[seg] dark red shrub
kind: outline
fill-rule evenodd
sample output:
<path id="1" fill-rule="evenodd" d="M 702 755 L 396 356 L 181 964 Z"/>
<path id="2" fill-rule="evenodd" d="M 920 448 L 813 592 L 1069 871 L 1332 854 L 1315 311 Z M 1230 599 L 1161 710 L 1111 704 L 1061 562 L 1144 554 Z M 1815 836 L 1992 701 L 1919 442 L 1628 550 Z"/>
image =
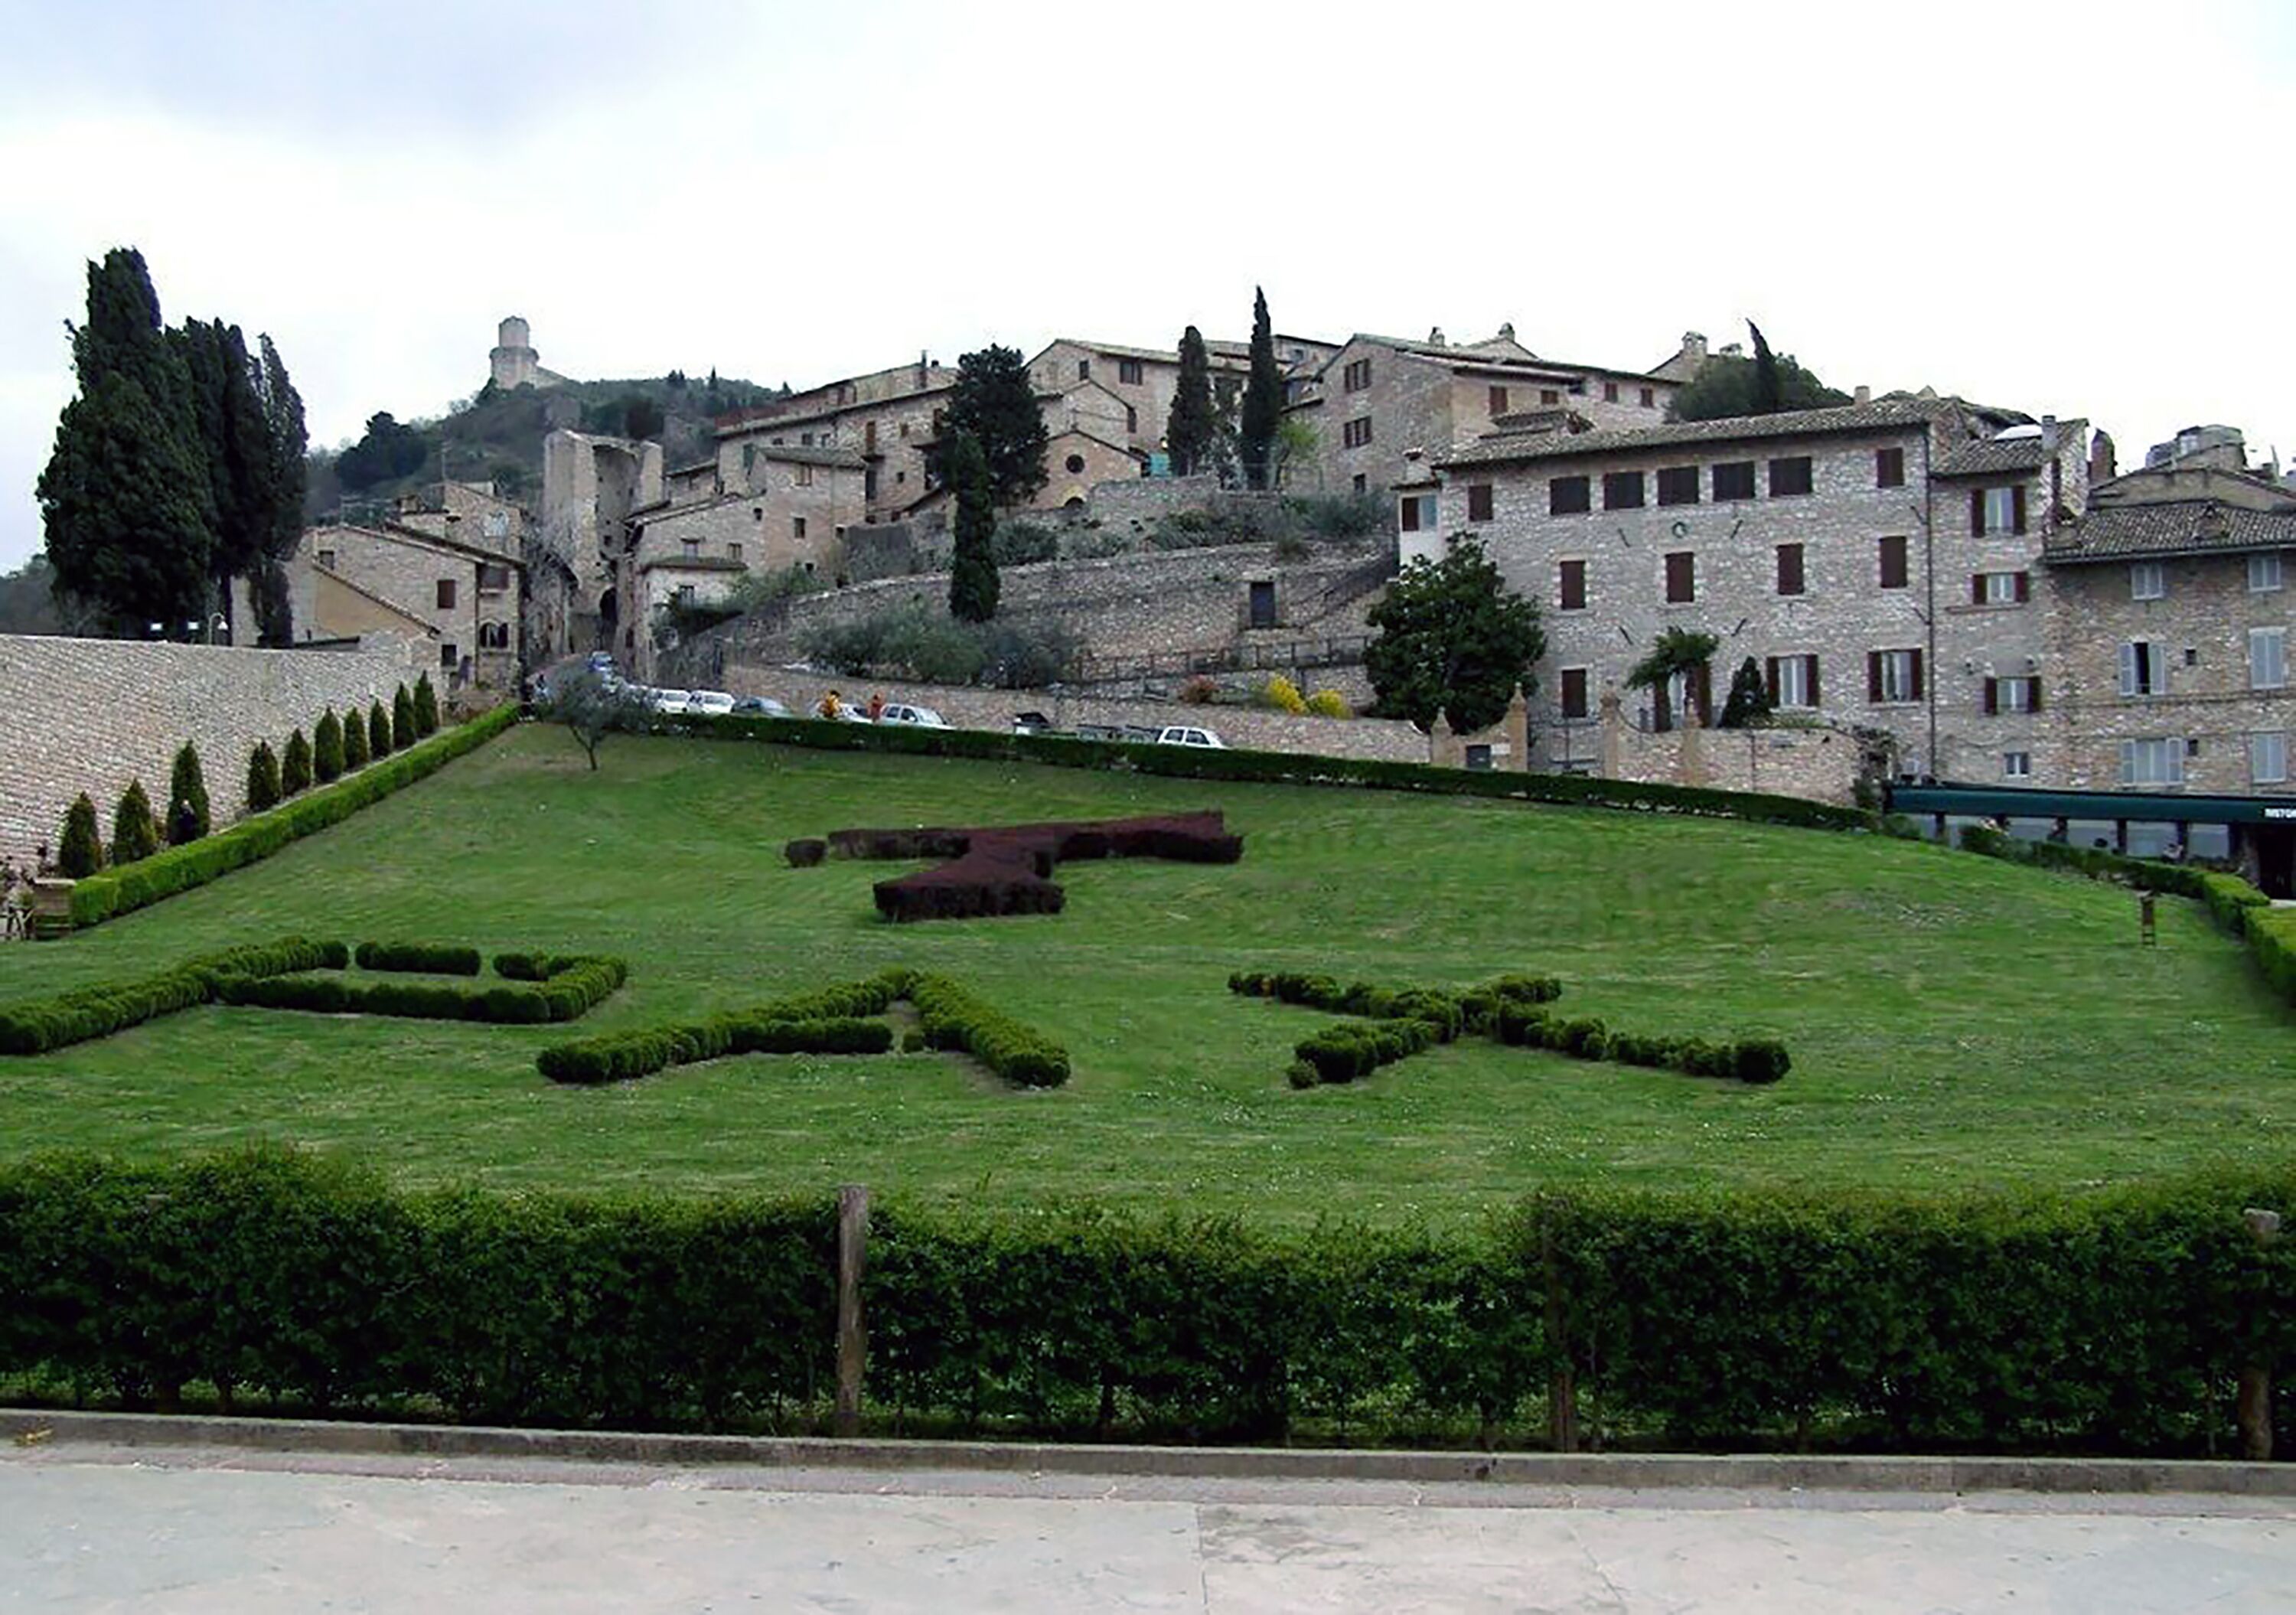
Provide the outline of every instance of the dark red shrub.
<path id="1" fill-rule="evenodd" d="M 1062 889 L 1050 878 L 1057 863 L 1078 859 L 1144 857 L 1196 863 L 1234 863 L 1242 857 L 1242 837 L 1226 833 L 1222 815 L 1213 811 L 1119 820 L 976 828 L 849 829 L 832 832 L 828 846 L 840 856 L 867 858 L 945 858 L 938 866 L 875 884 L 875 900 L 882 914 L 897 921 L 1061 912 Z"/>

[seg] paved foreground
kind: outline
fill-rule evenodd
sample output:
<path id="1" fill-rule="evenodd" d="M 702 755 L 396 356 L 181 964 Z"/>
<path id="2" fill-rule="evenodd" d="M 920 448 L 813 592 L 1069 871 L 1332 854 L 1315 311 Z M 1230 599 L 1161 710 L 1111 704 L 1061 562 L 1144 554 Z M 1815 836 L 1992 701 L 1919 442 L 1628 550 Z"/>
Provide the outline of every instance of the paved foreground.
<path id="1" fill-rule="evenodd" d="M 1672 1489 L 1660 1493 L 1463 1485 L 637 1465 L 72 1446 L 0 1449 L 0 1609 L 265 1611 L 339 1610 L 1210 1611 L 2228 1611 L 2296 1610 L 2296 1510 L 2284 1499 L 2191 1496 L 1930 1496 Z"/>

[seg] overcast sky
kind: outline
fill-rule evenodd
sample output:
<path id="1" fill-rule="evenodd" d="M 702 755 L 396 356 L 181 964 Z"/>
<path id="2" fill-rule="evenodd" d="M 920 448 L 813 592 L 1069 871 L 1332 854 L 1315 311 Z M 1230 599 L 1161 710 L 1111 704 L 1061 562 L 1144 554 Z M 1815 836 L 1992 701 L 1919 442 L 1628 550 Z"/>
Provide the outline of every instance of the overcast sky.
<path id="1" fill-rule="evenodd" d="M 0 0 L 10 70 L 0 107 L 0 570 L 40 545 L 34 486 L 72 383 L 63 323 L 83 313 L 85 262 L 119 243 L 143 249 L 168 320 L 219 316 L 275 337 L 306 401 L 315 444 L 340 445 L 376 410 L 430 417 L 483 384 L 497 319 L 525 315 L 545 366 L 586 380 L 688 370 L 799 386 L 996 340 L 1031 351 L 1058 333 L 1169 347 L 1185 324 L 1242 337 L 1258 282 L 1283 332 L 1485 337 L 1505 320 L 1539 354 L 1636 368 L 1666 357 L 1685 328 L 1740 340 L 1746 316 L 1836 386 L 1936 387 L 2001 405 L 2095 419 L 2130 455 L 2189 422 L 2222 421 L 2296 455 L 2292 352 L 2296 4 L 529 4 Z"/>

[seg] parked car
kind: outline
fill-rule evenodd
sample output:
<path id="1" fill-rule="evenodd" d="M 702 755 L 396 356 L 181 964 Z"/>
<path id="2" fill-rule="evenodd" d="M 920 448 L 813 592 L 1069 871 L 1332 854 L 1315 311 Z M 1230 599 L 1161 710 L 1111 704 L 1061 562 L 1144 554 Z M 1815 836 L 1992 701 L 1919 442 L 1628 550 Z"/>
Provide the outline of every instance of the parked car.
<path id="1" fill-rule="evenodd" d="M 690 693 L 685 709 L 688 715 L 722 716 L 733 713 L 736 704 L 734 697 L 726 692 L 698 690 Z"/>
<path id="2" fill-rule="evenodd" d="M 1011 724 L 1015 734 L 1032 734 L 1052 733 L 1054 727 L 1052 719 L 1039 710 L 1025 710 L 1014 714 Z"/>
<path id="3" fill-rule="evenodd" d="M 590 671 L 603 675 L 614 673 L 616 669 L 614 659 L 611 652 L 604 651 L 594 651 L 588 656 L 586 665 Z"/>
<path id="4" fill-rule="evenodd" d="M 680 689 L 649 688 L 643 692 L 644 698 L 653 711 L 663 716 L 678 716 L 686 713 L 691 697 L 691 692 Z"/>
<path id="5" fill-rule="evenodd" d="M 1207 728 L 1190 726 L 1168 726 L 1160 730 L 1155 737 L 1156 743 L 1218 749 L 1226 749 L 1223 742 L 1215 732 Z"/>
<path id="6" fill-rule="evenodd" d="M 737 701 L 731 709 L 736 716 L 784 718 L 791 716 L 790 709 L 783 703 L 771 698 L 751 697 Z"/>
<path id="7" fill-rule="evenodd" d="M 948 726 L 943 717 L 933 709 L 910 704 L 893 703 L 883 706 L 876 721 L 882 723 L 939 727 Z"/>

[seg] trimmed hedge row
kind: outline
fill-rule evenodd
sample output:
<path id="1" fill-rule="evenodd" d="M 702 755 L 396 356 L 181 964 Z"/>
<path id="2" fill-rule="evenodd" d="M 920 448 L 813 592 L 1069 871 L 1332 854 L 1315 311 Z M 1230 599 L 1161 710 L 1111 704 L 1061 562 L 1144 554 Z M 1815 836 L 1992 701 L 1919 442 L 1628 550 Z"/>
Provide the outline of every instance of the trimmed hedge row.
<path id="1" fill-rule="evenodd" d="M 896 1428 L 910 1414 L 1002 1433 L 1281 1440 L 1308 1422 L 1344 1442 L 1373 1419 L 1515 1446 L 1537 1441 L 1550 1385 L 1567 1372 L 1581 1431 L 1600 1445 L 2196 1455 L 2233 1446 L 2234 1378 L 2244 1365 L 2296 1373 L 2296 1241 L 2261 1246 L 2242 1223 L 2246 1206 L 2296 1213 L 2296 1176 L 2289 1170 L 2053 1199 L 1754 1193 L 1685 1199 L 1582 1189 L 1553 1193 L 1469 1228 L 1439 1234 L 1336 1225 L 1273 1235 L 1226 1217 L 1137 1217 L 1091 1205 L 980 1218 L 881 1202 L 873 1211 L 864 1293 L 869 1348 L 865 1409 Z M 402 1193 L 371 1173 L 273 1150 L 154 1166 L 73 1157 L 0 1161 L 0 1371 L 130 1406 L 175 1406 L 195 1381 L 233 1402 L 259 1393 L 301 1410 L 403 1414 L 411 1400 L 461 1422 L 586 1427 L 808 1430 L 827 1409 L 836 1332 L 832 1201 Z"/>
<path id="2" fill-rule="evenodd" d="M 441 983 L 384 981 L 368 986 L 328 977 L 285 975 L 265 979 L 230 976 L 220 982 L 217 996 L 227 1004 L 326 1013 L 358 1013 L 421 1019 L 468 1021 L 501 1024 L 537 1024 L 576 1021 L 619 988 L 627 979 L 627 963 L 609 955 L 553 959 L 560 968 L 540 981 L 516 980 L 496 987 L 467 987 Z"/>
<path id="3" fill-rule="evenodd" d="M 480 973 L 484 961 L 479 948 L 463 946 L 416 942 L 385 943 L 370 941 L 359 943 L 353 955 L 359 969 L 375 971 L 446 974 L 476 976 Z"/>
<path id="4" fill-rule="evenodd" d="M 516 708 L 505 706 L 494 709 L 426 743 L 209 836 L 119 869 L 102 872 L 77 881 L 70 897 L 70 916 L 74 926 L 90 926 L 209 882 L 234 869 L 268 857 L 291 842 L 343 820 L 361 808 L 431 774 L 449 761 L 485 743 L 517 720 Z"/>
<path id="5" fill-rule="evenodd" d="M 291 938 L 271 943 L 246 945 L 191 958 L 157 975 L 76 988 L 51 997 L 0 1007 L 0 1053 L 30 1054 L 98 1038 L 141 1023 L 207 1003 L 243 982 L 316 969 L 341 969 L 348 960 L 342 945 Z"/>
<path id="6" fill-rule="evenodd" d="M 1735 1079 L 1753 1086 L 1780 1081 L 1791 1068 L 1790 1055 L 1783 1042 L 1762 1038 L 1720 1042 L 1694 1038 L 1673 1038 L 1613 1031 L 1600 1018 L 1562 1019 L 1540 1011 L 1509 1008 L 1499 1019 L 1496 1034 L 1506 1044 L 1540 1047 L 1582 1060 L 1610 1061 L 1647 1068 L 1673 1070 L 1686 1075 Z"/>
<path id="7" fill-rule="evenodd" d="M 564 1084 L 592 1085 L 637 1078 L 668 1069 L 745 1053 L 857 1054 L 886 1053 L 893 1045 L 890 1027 L 874 1019 L 908 989 L 912 973 L 896 969 L 872 978 L 788 997 L 700 1021 L 637 1029 L 546 1047 L 537 1054 L 537 1069 L 549 1079 Z"/>
<path id="8" fill-rule="evenodd" d="M 828 846 L 840 856 L 861 858 L 941 858 L 947 862 L 873 886 L 874 901 L 882 915 L 896 922 L 1057 913 L 1064 906 L 1064 891 L 1050 876 L 1060 862 L 1114 857 L 1153 857 L 1195 863 L 1234 863 L 1242 856 L 1242 838 L 1227 832 L 1220 812 L 1201 812 L 1109 820 L 971 828 L 847 829 L 832 832 Z M 784 851 L 793 865 L 810 857 L 816 843 L 792 841 Z"/>
<path id="9" fill-rule="evenodd" d="M 1071 1072 L 1068 1051 L 1011 1017 L 976 998 L 944 976 L 919 975 L 906 993 L 920 1014 L 922 1028 L 928 1047 L 964 1051 L 1004 1080 L 1027 1087 L 1053 1087 L 1065 1083 Z"/>
<path id="10" fill-rule="evenodd" d="M 869 726 L 816 720 L 700 715 L 662 720 L 659 731 L 709 739 L 763 742 L 829 750 L 861 750 L 1138 772 L 1215 781 L 1357 786 L 1726 818 L 1825 830 L 1873 830 L 1872 813 L 1789 797 L 1606 780 L 1584 775 L 1458 770 L 1423 765 L 1250 750 L 1095 742 L 1067 737 L 906 726 Z"/>
<path id="11" fill-rule="evenodd" d="M 1415 1017 L 1370 1021 L 1329 1028 L 1297 1044 L 1287 1079 L 1296 1088 L 1324 1084 L 1344 1084 L 1370 1074 L 1379 1067 L 1422 1052 L 1440 1039 L 1434 1024 Z"/>

